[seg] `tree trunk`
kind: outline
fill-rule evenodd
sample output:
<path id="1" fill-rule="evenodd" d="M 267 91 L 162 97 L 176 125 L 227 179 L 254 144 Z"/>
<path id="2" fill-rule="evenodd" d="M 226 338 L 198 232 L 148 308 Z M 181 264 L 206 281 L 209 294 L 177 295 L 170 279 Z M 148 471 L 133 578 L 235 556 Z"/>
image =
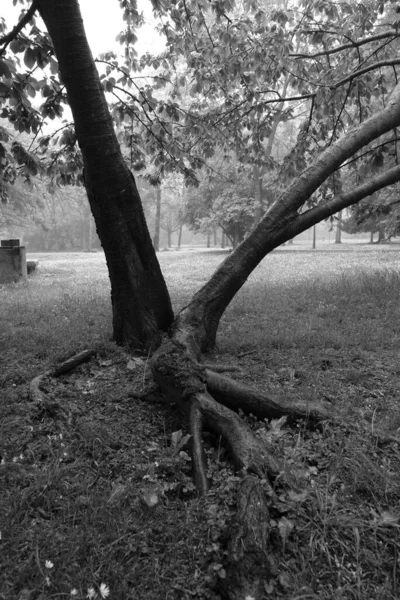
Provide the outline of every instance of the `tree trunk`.
<path id="1" fill-rule="evenodd" d="M 312 235 L 313 233 L 312 242 L 312 249 L 316 249 L 316 225 L 313 226 Z"/>
<path id="2" fill-rule="evenodd" d="M 161 187 L 159 184 L 156 188 L 156 207 L 155 226 L 155 230 L 153 240 L 153 245 L 156 252 L 160 250 L 159 244 L 160 242 L 160 232 L 161 210 Z"/>
<path id="3" fill-rule="evenodd" d="M 221 594 L 233 600 L 265 597 L 265 583 L 273 572 L 270 556 L 272 546 L 269 533 L 269 504 L 273 491 L 269 481 L 290 482 L 290 472 L 268 445 L 258 438 L 236 412 L 238 408 L 266 419 L 287 414 L 294 419 L 300 416 L 317 423 L 332 414 L 328 410 L 305 403 L 294 409 L 281 399 L 260 393 L 219 374 L 217 367 L 202 364 L 201 351 L 214 345 L 220 318 L 232 299 L 261 260 L 272 250 L 323 219 L 354 203 L 381 185 L 400 180 L 400 167 L 395 168 L 348 193 L 303 212 L 298 212 L 325 179 L 358 150 L 380 135 L 400 125 L 400 87 L 397 87 L 385 108 L 321 153 L 312 163 L 280 196 L 249 235 L 225 260 L 174 321 L 168 337 L 153 354 L 151 368 L 154 379 L 171 402 L 177 402 L 187 414 L 193 442 L 193 474 L 199 493 L 205 493 L 209 486 L 201 436 L 203 425 L 224 438 L 237 469 L 247 474 L 239 489 L 237 515 L 231 528 L 227 549 L 227 579 L 221 588 Z M 117 143 L 101 86 L 85 36 L 76 0 L 65 2 L 39 0 L 39 8 L 54 43 L 64 84 L 67 89 L 85 165 L 85 181 L 98 232 L 104 248 L 111 279 L 114 320 L 114 331 L 117 341 L 150 347 L 158 342 L 160 329 L 166 329 L 172 322 L 172 312 L 168 295 L 145 222 L 135 182 L 125 165 Z"/>
<path id="4" fill-rule="evenodd" d="M 215 226 L 213 229 L 213 244 L 215 248 L 217 244 L 217 229 Z"/>
<path id="5" fill-rule="evenodd" d="M 104 249 L 110 278 L 113 315 L 113 331 L 115 342 L 134 348 L 155 348 L 161 339 L 161 331 L 165 331 L 172 322 L 173 316 L 169 295 L 151 241 L 135 181 L 124 161 L 114 130 L 111 117 L 93 58 L 87 41 L 77 0 L 66 2 L 55 2 L 51 0 L 38 0 L 38 8 L 52 40 L 75 123 L 75 130 L 83 158 L 85 183 L 98 234 Z"/>
<path id="6" fill-rule="evenodd" d="M 182 236 L 183 225 L 180 225 L 178 237 L 178 247 L 180 250 L 181 246 Z"/>
<path id="7" fill-rule="evenodd" d="M 370 244 L 373 244 L 374 242 L 374 233 L 372 230 L 370 233 Z"/>
<path id="8" fill-rule="evenodd" d="M 338 215 L 338 219 L 336 228 L 335 239 L 335 244 L 341 244 L 341 237 L 342 215 L 342 211 L 340 211 Z"/>
<path id="9" fill-rule="evenodd" d="M 380 244 L 384 242 L 385 240 L 385 229 L 383 225 L 380 225 L 378 228 L 378 238 L 377 243 Z"/>
<path id="10" fill-rule="evenodd" d="M 209 248 L 211 247 L 211 233 L 209 230 L 207 233 L 207 238 L 206 247 Z"/>
<path id="11" fill-rule="evenodd" d="M 93 236 L 92 225 L 92 215 L 89 211 L 88 218 L 88 237 L 87 250 L 90 252 L 92 249 Z"/>
<path id="12" fill-rule="evenodd" d="M 221 248 L 223 249 L 225 248 L 226 240 L 225 232 L 223 231 L 222 230 L 221 241 Z"/>
<path id="13" fill-rule="evenodd" d="M 168 248 L 171 248 L 172 246 L 172 231 L 171 229 L 167 229 L 167 242 Z"/>

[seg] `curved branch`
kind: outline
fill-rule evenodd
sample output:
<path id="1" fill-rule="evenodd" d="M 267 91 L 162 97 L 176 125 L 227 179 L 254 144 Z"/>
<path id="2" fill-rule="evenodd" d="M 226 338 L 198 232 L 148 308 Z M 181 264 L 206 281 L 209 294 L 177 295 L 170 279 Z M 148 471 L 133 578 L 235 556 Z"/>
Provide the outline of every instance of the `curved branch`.
<path id="1" fill-rule="evenodd" d="M 353 80 L 355 78 L 365 74 L 373 70 L 378 69 L 382 67 L 389 66 L 393 66 L 400 65 L 400 59 L 389 60 L 379 61 L 362 69 L 358 70 L 334 84 L 334 88 L 338 87 L 348 82 Z"/>
<path id="2" fill-rule="evenodd" d="M 290 239 L 295 236 L 323 220 L 335 214 L 344 209 L 357 203 L 368 196 L 381 189 L 400 181 L 400 164 L 383 173 L 372 178 L 364 184 L 358 186 L 349 192 L 329 201 L 327 201 L 301 214 L 296 218 L 291 227 Z"/>
<path id="3" fill-rule="evenodd" d="M 321 56 L 325 56 L 335 54 L 347 49 L 356 48 L 374 41 L 384 39 L 390 37 L 394 39 L 400 36 L 398 31 L 395 29 L 390 31 L 365 38 L 362 40 L 356 41 L 352 41 L 346 44 L 330 49 L 311 54 L 301 53 L 289 53 L 288 56 L 292 58 L 316 58 Z M 312 31 L 312 34 L 320 32 L 318 31 Z"/>
<path id="4" fill-rule="evenodd" d="M 275 248 L 292 237 L 310 226 L 303 223 L 301 227 L 297 212 L 326 179 L 339 168 L 341 164 L 371 142 L 396 127 L 400 126 L 400 85 L 396 85 L 386 107 L 352 129 L 316 157 L 313 161 L 274 202 L 260 222 L 249 235 L 224 261 L 206 284 L 197 293 L 188 307 L 182 310 L 177 319 L 175 327 L 193 327 L 198 346 L 203 349 L 213 347 L 220 319 L 231 300 L 246 281 L 249 275 L 264 257 Z M 383 187 L 399 179 L 397 169 L 391 179 L 377 187 Z M 357 195 L 344 201 L 345 206 L 356 202 L 362 197 Z M 324 218 L 322 212 L 315 222 Z M 341 208 L 339 205 L 335 212 Z"/>
<path id="5" fill-rule="evenodd" d="M 25 26 L 32 18 L 37 9 L 38 4 L 38 0 L 33 0 L 32 4 L 20 21 L 14 27 L 9 33 L 4 36 L 0 38 L 0 44 L 8 45 L 12 41 L 13 41 Z M 2 52 L 5 51 L 3 47 Z"/>

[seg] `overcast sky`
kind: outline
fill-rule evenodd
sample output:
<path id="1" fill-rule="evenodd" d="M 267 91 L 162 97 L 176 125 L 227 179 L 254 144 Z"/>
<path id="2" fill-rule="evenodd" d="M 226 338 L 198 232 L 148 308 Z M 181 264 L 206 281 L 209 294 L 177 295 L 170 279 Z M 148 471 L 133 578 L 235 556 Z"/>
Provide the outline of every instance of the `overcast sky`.
<path id="1" fill-rule="evenodd" d="M 119 6 L 118 0 L 79 0 L 87 35 L 92 51 L 95 56 L 102 52 L 109 50 L 117 51 L 121 47 L 115 40 L 116 36 L 123 30 L 125 25 L 122 18 L 122 12 Z M 147 51 L 162 52 L 163 44 L 161 39 L 154 30 L 154 25 L 150 23 L 141 28 L 138 32 L 139 41 L 136 49 L 140 55 Z M 14 26 L 21 11 L 21 5 L 14 7 L 12 0 L 0 0 L 0 15 L 5 18 L 9 30 Z M 150 0 L 140 0 L 139 10 L 144 12 L 147 21 L 152 21 L 152 12 Z"/>

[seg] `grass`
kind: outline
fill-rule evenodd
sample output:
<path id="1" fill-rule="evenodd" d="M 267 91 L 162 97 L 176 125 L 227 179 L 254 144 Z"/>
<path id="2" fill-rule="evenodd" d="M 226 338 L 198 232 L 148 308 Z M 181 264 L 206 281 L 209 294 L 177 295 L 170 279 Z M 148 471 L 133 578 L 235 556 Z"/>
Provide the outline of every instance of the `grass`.
<path id="1" fill-rule="evenodd" d="M 27 284 L 0 287 L 0 395 L 0 600 L 46 600 L 52 598 L 99 598 L 143 600 L 190 598 L 218 600 L 213 584 L 223 576 L 224 538 L 234 507 L 238 478 L 219 444 L 207 448 L 214 487 L 207 497 L 198 501 L 190 476 L 190 466 L 180 415 L 170 407 L 148 405 L 129 398 L 131 389 L 143 389 L 149 381 L 147 360 L 129 357 L 111 343 L 111 317 L 107 274 L 103 254 L 37 254 L 40 265 Z M 266 598 L 392 600 L 399 598 L 400 454 L 397 443 L 377 444 L 376 431 L 396 436 L 400 427 L 399 355 L 400 345 L 400 252 L 394 247 L 347 246 L 314 252 L 285 248 L 267 257 L 229 307 L 222 319 L 217 347 L 209 359 L 240 365 L 247 372 L 244 381 L 287 397 L 329 401 L 343 414 L 343 426 L 326 425 L 322 431 L 310 432 L 300 423 L 294 428 L 246 419 L 259 436 L 270 438 L 298 478 L 296 490 L 281 490 L 270 521 L 278 543 L 276 576 L 266 583 Z M 226 255 L 220 251 L 162 252 L 160 258 L 176 311 L 185 304 Z M 49 402 L 44 408 L 29 401 L 28 385 L 32 378 L 73 353 L 94 345 L 98 357 L 67 376 L 45 383 Z"/>

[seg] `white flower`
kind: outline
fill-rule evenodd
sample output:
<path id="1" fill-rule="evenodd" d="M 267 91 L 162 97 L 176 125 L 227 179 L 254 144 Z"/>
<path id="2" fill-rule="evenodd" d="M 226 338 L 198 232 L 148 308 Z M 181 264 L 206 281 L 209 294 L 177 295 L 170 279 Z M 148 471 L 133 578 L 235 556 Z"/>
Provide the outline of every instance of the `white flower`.
<path id="1" fill-rule="evenodd" d="M 101 583 L 100 588 L 99 587 L 100 594 L 103 599 L 108 597 L 110 593 L 110 591 L 108 587 L 105 583 Z"/>
<path id="2" fill-rule="evenodd" d="M 73 597 L 78 595 L 78 590 L 75 588 L 70 591 L 70 596 L 72 596 Z"/>
<path id="3" fill-rule="evenodd" d="M 46 568 L 48 569 L 52 569 L 54 565 L 52 561 L 48 560 L 46 560 L 45 565 Z"/>
<path id="4" fill-rule="evenodd" d="M 92 599 L 96 596 L 96 593 L 93 587 L 89 588 L 88 589 L 87 598 Z"/>

